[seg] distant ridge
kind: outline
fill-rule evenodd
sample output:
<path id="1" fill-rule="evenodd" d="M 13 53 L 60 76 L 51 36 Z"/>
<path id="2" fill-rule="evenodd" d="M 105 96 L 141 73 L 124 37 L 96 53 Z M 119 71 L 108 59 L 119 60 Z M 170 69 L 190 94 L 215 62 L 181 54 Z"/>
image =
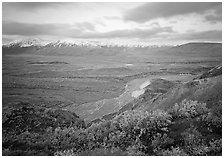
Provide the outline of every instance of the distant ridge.
<path id="1" fill-rule="evenodd" d="M 105 41 L 104 42 L 100 41 L 86 40 L 87 41 L 81 40 L 65 40 L 49 41 L 45 41 L 39 38 L 24 38 L 26 39 L 21 39 L 10 42 L 6 44 L 3 44 L 3 47 L 9 48 L 12 47 L 29 47 L 33 46 L 38 47 L 46 47 L 44 46 L 51 47 L 49 46 L 58 47 L 73 47 L 77 46 L 92 47 L 130 47 L 143 48 L 148 47 L 152 48 L 163 47 L 184 48 L 182 47 L 193 47 L 197 46 L 198 47 L 216 45 L 220 47 L 222 43 L 202 42 L 192 42 L 178 45 L 174 46 L 170 45 L 153 45 L 149 43 L 148 44 L 144 43 L 128 44 L 121 43 L 117 42 L 118 43 Z"/>
<path id="2" fill-rule="evenodd" d="M 174 46 L 176 47 L 180 47 L 188 45 L 202 45 L 200 46 L 205 45 L 214 45 L 215 44 L 220 45 L 223 43 L 215 42 L 190 42 L 188 43 L 181 44 L 179 45 Z"/>
<path id="3" fill-rule="evenodd" d="M 70 40 L 64 40 L 50 41 L 46 41 L 36 38 L 28 38 L 26 39 L 22 39 L 13 41 L 7 44 L 4 44 L 3 47 L 32 47 L 30 46 L 42 47 L 47 46 L 47 47 L 51 46 L 56 47 L 72 47 L 78 46 L 97 47 L 160 47 L 160 46 L 149 44 L 128 44 L 109 42 L 94 41 Z"/>
<path id="4" fill-rule="evenodd" d="M 192 43 L 188 43 L 175 46 L 171 48 L 170 48 L 169 52 L 172 52 L 176 54 L 177 55 L 185 55 L 183 54 L 193 55 L 195 54 L 212 57 L 213 56 L 221 56 L 222 54 L 222 43 L 218 43 L 200 42 L 190 42 Z"/>
<path id="5" fill-rule="evenodd" d="M 25 38 L 27 39 L 22 39 L 16 40 L 7 44 L 4 44 L 3 47 L 24 47 L 39 46 L 45 46 L 47 43 L 42 40 L 38 38 Z"/>

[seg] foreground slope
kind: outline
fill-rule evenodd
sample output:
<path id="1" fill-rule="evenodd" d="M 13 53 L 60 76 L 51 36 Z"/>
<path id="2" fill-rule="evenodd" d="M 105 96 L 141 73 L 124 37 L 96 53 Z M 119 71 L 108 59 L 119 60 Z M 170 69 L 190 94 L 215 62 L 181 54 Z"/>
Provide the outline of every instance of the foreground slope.
<path id="1" fill-rule="evenodd" d="M 216 106 L 222 102 L 222 66 L 219 65 L 190 81 L 180 83 L 172 81 L 161 79 L 155 79 L 150 85 L 146 87 L 146 91 L 137 99 L 125 105 L 117 112 L 109 114 L 104 116 L 103 119 L 110 119 L 123 112 L 136 109 L 146 111 L 144 110 L 150 111 L 154 111 L 159 109 L 167 111 L 173 108 L 176 103 L 181 103 L 185 99 L 190 100 L 194 100 L 198 101 L 202 103 L 206 103 L 207 107 L 213 109 L 220 108 Z"/>

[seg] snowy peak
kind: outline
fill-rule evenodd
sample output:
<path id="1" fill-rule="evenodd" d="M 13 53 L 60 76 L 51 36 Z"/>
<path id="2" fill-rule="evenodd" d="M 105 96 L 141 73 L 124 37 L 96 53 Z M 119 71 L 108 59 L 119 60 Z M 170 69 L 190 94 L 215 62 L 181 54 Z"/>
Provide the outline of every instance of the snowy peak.
<path id="1" fill-rule="evenodd" d="M 46 46 L 61 47 L 68 47 L 83 46 L 97 46 L 92 44 L 91 44 L 87 42 L 78 42 L 74 41 L 76 42 L 72 41 L 54 41 L 56 42 L 51 42 L 46 45 Z"/>
<path id="2" fill-rule="evenodd" d="M 40 39 L 36 38 L 26 38 L 28 39 L 16 40 L 15 41 L 8 43 L 10 44 L 3 45 L 6 47 L 16 47 L 14 46 L 23 47 L 38 46 L 38 47 L 45 46 L 46 44 L 46 42 L 44 42 Z"/>
<path id="3" fill-rule="evenodd" d="M 106 48 L 119 47 L 124 47 L 139 48 L 150 47 L 154 47 L 152 48 L 159 47 L 154 45 L 138 44 L 123 44 L 110 42 L 96 41 L 83 41 L 79 40 L 71 41 L 61 40 L 59 41 L 49 42 L 49 43 L 45 45 L 48 47 L 78 47 L 76 46 L 83 47 L 102 47 Z"/>
<path id="4" fill-rule="evenodd" d="M 102 41 L 92 41 L 84 40 L 86 41 L 80 40 L 61 40 L 49 42 L 47 42 L 37 38 L 28 38 L 26 39 L 13 41 L 8 44 L 2 46 L 5 47 L 29 47 L 33 46 L 40 47 L 77 47 L 77 46 L 84 47 L 102 47 L 106 48 L 115 47 L 126 47 L 137 48 L 154 47 L 152 48 L 158 47 L 158 46 L 147 44 L 128 44 L 112 42 Z"/>

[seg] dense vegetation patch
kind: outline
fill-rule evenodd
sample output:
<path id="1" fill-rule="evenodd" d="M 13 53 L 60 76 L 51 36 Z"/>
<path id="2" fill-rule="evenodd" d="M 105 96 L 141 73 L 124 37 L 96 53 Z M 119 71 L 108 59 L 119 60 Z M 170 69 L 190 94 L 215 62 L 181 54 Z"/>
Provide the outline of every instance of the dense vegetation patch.
<path id="1" fill-rule="evenodd" d="M 221 155 L 222 151 L 222 132 L 221 101 L 216 108 L 210 109 L 206 107 L 206 104 L 195 101 L 191 101 L 183 100 L 180 104 L 176 104 L 173 108 L 168 111 L 157 110 L 149 112 L 133 110 L 124 112 L 111 120 L 93 124 L 87 128 L 81 120 L 76 115 L 66 111 L 39 108 L 35 108 L 24 104 L 16 108 L 9 110 L 3 114 L 3 155 L 90 155 L 94 156 L 101 155 L 187 155 Z"/>

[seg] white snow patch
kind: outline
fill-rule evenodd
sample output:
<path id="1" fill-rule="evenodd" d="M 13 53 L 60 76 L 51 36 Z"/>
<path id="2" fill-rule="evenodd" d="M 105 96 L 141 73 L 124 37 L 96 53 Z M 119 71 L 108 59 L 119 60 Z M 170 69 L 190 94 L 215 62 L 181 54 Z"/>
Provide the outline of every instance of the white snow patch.
<path id="1" fill-rule="evenodd" d="M 143 83 L 139 86 L 140 90 L 133 91 L 132 93 L 132 97 L 136 98 L 143 94 L 144 94 L 145 90 L 143 89 L 148 86 L 148 84 L 149 86 L 151 82 L 149 81 L 147 81 Z"/>
<path id="2" fill-rule="evenodd" d="M 132 97 L 136 98 L 143 94 L 145 91 L 144 89 L 140 90 L 137 90 L 132 92 Z"/>
<path id="3" fill-rule="evenodd" d="M 125 66 L 133 66 L 133 64 L 125 64 Z"/>
<path id="4" fill-rule="evenodd" d="M 144 82 L 144 83 L 140 85 L 140 89 L 143 89 L 149 85 L 150 85 L 151 82 L 149 81 L 148 81 Z"/>

